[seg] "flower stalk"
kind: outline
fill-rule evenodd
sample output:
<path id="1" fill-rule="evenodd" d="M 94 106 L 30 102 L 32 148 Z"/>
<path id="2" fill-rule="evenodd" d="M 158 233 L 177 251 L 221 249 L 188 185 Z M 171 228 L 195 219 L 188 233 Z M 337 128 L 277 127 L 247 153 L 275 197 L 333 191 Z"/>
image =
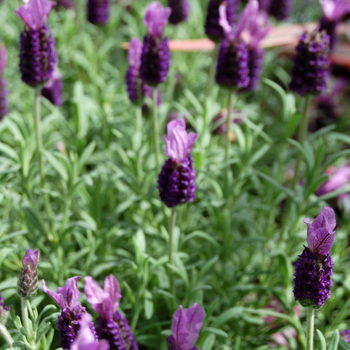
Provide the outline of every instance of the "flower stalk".
<path id="1" fill-rule="evenodd" d="M 313 346 L 314 328 L 314 321 L 315 311 L 313 307 L 311 306 L 310 305 L 307 309 L 307 339 L 306 350 L 313 350 Z"/>
<path id="2" fill-rule="evenodd" d="M 7 329 L 4 325 L 0 323 L 0 333 L 4 340 L 11 346 L 12 346 L 13 342 L 14 342 L 10 334 Z"/>
<path id="3" fill-rule="evenodd" d="M 156 167 L 156 171 L 159 172 L 160 166 L 160 159 L 159 142 L 158 138 L 159 130 L 158 122 L 157 95 L 157 89 L 153 87 L 152 91 L 153 107 L 153 115 L 152 113 L 153 120 L 153 124 L 154 144 L 155 149 Z"/>
<path id="4" fill-rule="evenodd" d="M 169 222 L 169 228 L 168 251 L 168 261 L 169 265 L 173 265 L 173 236 L 174 230 L 176 223 L 176 207 L 171 208 L 171 214 Z M 170 291 L 173 295 L 174 297 L 175 298 L 175 294 L 176 294 L 172 270 L 170 266 L 169 268 L 169 281 Z M 175 299 L 174 300 L 174 304 L 175 303 Z"/>
<path id="5" fill-rule="evenodd" d="M 230 88 L 228 91 L 228 110 L 226 122 L 226 140 L 225 157 L 225 161 L 227 168 L 226 167 L 225 187 L 227 191 L 228 189 L 229 180 L 230 164 L 230 148 L 231 144 L 230 137 L 230 130 L 231 122 L 232 116 L 231 118 L 232 113 L 233 97 L 233 92 Z"/>

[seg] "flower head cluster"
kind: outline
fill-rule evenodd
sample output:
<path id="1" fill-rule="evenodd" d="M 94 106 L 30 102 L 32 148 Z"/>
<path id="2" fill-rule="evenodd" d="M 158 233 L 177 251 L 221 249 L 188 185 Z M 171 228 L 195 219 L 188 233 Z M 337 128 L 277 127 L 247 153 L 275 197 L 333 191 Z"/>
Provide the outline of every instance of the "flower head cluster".
<path id="1" fill-rule="evenodd" d="M 185 121 L 182 119 L 178 119 L 167 123 L 167 136 L 164 136 L 166 147 L 165 153 L 169 158 L 165 163 L 162 168 L 158 178 L 158 187 L 160 194 L 160 199 L 170 208 L 188 202 L 192 202 L 195 198 L 196 185 L 195 180 L 196 171 L 193 167 L 190 152 L 198 136 L 196 133 L 191 133 L 187 134 Z"/>
<path id="2" fill-rule="evenodd" d="M 329 53 L 329 36 L 324 32 L 315 31 L 311 33 L 304 32 L 300 37 L 299 45 L 296 48 L 296 54 L 293 60 L 294 62 L 294 66 L 291 72 L 292 78 L 290 85 L 290 88 L 296 93 L 300 95 L 313 94 L 317 94 L 325 92 L 327 88 L 327 84 L 329 76 L 329 68 L 330 62 L 328 57 Z"/>
<path id="3" fill-rule="evenodd" d="M 190 1 L 188 0 L 168 0 L 168 5 L 171 10 L 171 13 L 169 18 L 169 22 L 174 25 L 178 24 L 187 20 L 188 17 L 190 12 Z"/>
<path id="4" fill-rule="evenodd" d="M 64 350 L 70 350 L 72 344 L 80 330 L 82 317 L 86 312 L 85 310 L 79 302 L 81 294 L 78 289 L 77 283 L 81 276 L 77 276 L 67 279 L 65 287 L 58 287 L 56 293 L 47 289 L 44 279 L 42 282 L 43 286 L 43 291 L 49 295 L 57 304 L 62 310 L 57 323 L 61 341 L 61 345 Z M 96 339 L 97 339 L 93 325 L 91 322 L 90 328 Z"/>
<path id="5" fill-rule="evenodd" d="M 296 300 L 298 300 L 302 306 L 306 307 L 311 306 L 314 308 L 320 308 L 330 297 L 330 288 L 333 286 L 331 281 L 333 262 L 329 252 L 334 242 L 334 238 L 336 225 L 335 214 L 332 208 L 324 207 L 311 225 L 309 218 L 303 220 L 307 225 L 307 245 L 297 261 L 294 281 L 295 285 L 293 292 Z"/>
<path id="6" fill-rule="evenodd" d="M 81 321 L 81 325 L 79 333 L 74 341 L 71 346 L 71 350 L 108 350 L 109 346 L 108 341 L 104 340 L 97 341 L 94 335 L 91 330 L 90 326 L 92 322 L 91 319 L 91 314 L 85 313 L 82 317 Z"/>
<path id="7" fill-rule="evenodd" d="M 278 20 L 281 21 L 287 19 L 290 15 L 292 11 L 294 0 L 271 0 L 269 6 L 268 10 L 267 10 L 270 15 L 274 17 Z"/>
<path id="8" fill-rule="evenodd" d="M 166 339 L 170 344 L 169 350 L 197 350 L 198 348 L 194 346 L 195 342 L 197 341 L 200 329 L 201 329 L 204 317 L 204 311 L 199 304 L 193 304 L 189 309 L 184 309 L 181 305 L 178 310 L 174 313 L 171 331 L 173 333 Z"/>
<path id="9" fill-rule="evenodd" d="M 85 277 L 85 285 L 84 290 L 88 301 L 92 306 L 93 309 L 100 314 L 97 331 L 99 337 L 108 341 L 111 350 L 138 350 L 138 347 L 127 321 L 118 310 L 119 305 L 119 301 L 121 297 L 119 283 L 113 275 L 109 275 L 105 280 L 103 290 L 100 285 L 89 276 Z"/>
<path id="10" fill-rule="evenodd" d="M 164 28 L 168 22 L 168 18 L 171 12 L 171 8 L 165 8 L 158 2 L 153 2 L 147 6 L 144 19 L 144 23 L 148 29 L 148 35 L 144 37 L 141 58 L 140 74 L 143 81 L 150 86 L 156 86 L 166 80 L 170 64 L 170 57 L 169 40 L 167 37 L 163 37 Z"/>
<path id="11" fill-rule="evenodd" d="M 23 258 L 22 263 L 23 267 L 20 272 L 19 277 L 17 290 L 19 295 L 24 298 L 32 298 L 36 294 L 38 287 L 38 277 L 37 268 L 40 254 L 39 250 L 28 249 L 26 253 Z"/>
<path id="12" fill-rule="evenodd" d="M 61 98 L 63 87 L 62 78 L 61 74 L 56 66 L 54 71 L 53 74 L 49 80 L 45 85 L 41 91 L 42 96 L 49 100 L 52 104 L 59 107 L 62 106 L 62 96 Z"/>
<path id="13" fill-rule="evenodd" d="M 333 48 L 336 42 L 336 28 L 342 17 L 350 12 L 350 2 L 347 0 L 320 0 L 322 8 L 324 14 L 320 21 L 319 31 L 326 31 L 330 38 L 330 49 L 334 49 Z"/>
<path id="14" fill-rule="evenodd" d="M 223 1 L 221 0 L 210 0 L 208 4 L 206 21 L 205 26 L 205 32 L 208 37 L 215 42 L 220 42 L 225 38 L 225 34 L 223 29 L 219 22 L 220 20 L 219 8 Z M 225 12 L 228 23 L 231 26 L 233 26 L 236 18 L 239 2 L 238 0 L 228 0 L 224 2 L 226 3 Z"/>
<path id="15" fill-rule="evenodd" d="M 126 82 L 128 94 L 130 101 L 136 104 L 141 104 L 145 96 L 151 96 L 152 93 L 151 88 L 144 83 L 140 76 L 141 59 L 142 49 L 142 45 L 141 41 L 137 38 L 133 38 L 130 42 L 128 53 L 128 61 L 129 67 L 126 76 Z"/>
<path id="16" fill-rule="evenodd" d="M 95 25 L 101 25 L 106 24 L 109 20 L 109 0 L 88 0 L 87 3 L 87 20 L 91 23 Z"/>
<path id="17" fill-rule="evenodd" d="M 6 81 L 3 77 L 3 73 L 7 63 L 7 52 L 5 46 L 1 45 L 0 46 L 0 122 L 7 115 L 8 111 L 8 93 Z"/>
<path id="18" fill-rule="evenodd" d="M 47 0 L 26 0 L 24 6 L 19 7 L 16 11 L 16 15 L 22 19 L 26 26 L 22 32 L 20 38 L 20 69 L 23 82 L 30 86 L 35 87 L 44 83 L 50 78 L 53 73 L 56 61 L 56 54 L 54 46 L 55 43 L 49 28 L 46 24 L 47 18 L 55 3 Z"/>

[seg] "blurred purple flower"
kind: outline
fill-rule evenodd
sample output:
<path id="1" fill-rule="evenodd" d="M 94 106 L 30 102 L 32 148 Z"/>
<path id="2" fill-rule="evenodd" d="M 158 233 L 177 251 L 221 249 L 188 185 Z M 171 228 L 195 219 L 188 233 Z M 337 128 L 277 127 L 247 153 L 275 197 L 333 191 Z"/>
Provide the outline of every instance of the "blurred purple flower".
<path id="1" fill-rule="evenodd" d="M 331 208 L 324 207 L 311 225 L 309 218 L 304 220 L 308 227 L 307 232 L 307 241 L 308 245 L 300 256 L 296 264 L 295 276 L 294 281 L 295 284 L 293 292 L 296 300 L 299 301 L 302 306 L 307 307 L 311 306 L 316 309 L 321 307 L 330 297 L 330 290 L 332 286 L 332 282 L 331 278 L 332 274 L 333 261 L 330 255 L 330 250 L 333 245 L 336 225 L 335 214 Z"/>
<path id="2" fill-rule="evenodd" d="M 347 329 L 340 332 L 341 335 L 347 343 L 350 343 L 350 329 Z"/>
<path id="3" fill-rule="evenodd" d="M 228 110 L 225 108 L 214 118 L 213 123 L 214 128 L 215 128 L 213 132 L 216 134 L 219 134 L 223 136 L 226 135 L 226 124 L 225 122 L 228 116 Z M 233 110 L 231 115 L 232 115 L 231 123 L 237 124 L 241 124 L 243 123 L 246 116 L 244 112 L 240 111 Z"/>
<path id="4" fill-rule="evenodd" d="M 249 54 L 247 45 L 240 37 L 246 25 L 247 16 L 258 9 L 258 5 L 257 0 L 250 0 L 249 2 L 240 16 L 237 24 L 235 27 L 231 26 L 227 18 L 226 11 L 226 2 L 219 6 L 219 10 L 220 16 L 219 23 L 222 27 L 225 35 L 225 38 L 220 45 L 215 79 L 220 86 L 232 89 L 236 88 L 240 89 L 248 87 L 249 81 Z"/>
<path id="5" fill-rule="evenodd" d="M 128 52 L 128 61 L 129 67 L 125 78 L 127 87 L 128 94 L 130 101 L 136 104 L 139 104 L 143 102 L 145 96 L 151 96 L 152 92 L 151 88 L 145 84 L 142 80 L 140 76 L 141 57 L 142 51 L 142 44 L 140 40 L 136 37 L 130 40 L 130 44 Z"/>
<path id="6" fill-rule="evenodd" d="M 163 38 L 163 32 L 168 20 L 171 10 L 170 8 L 165 8 L 158 2 L 152 2 L 146 9 L 144 20 L 144 24 L 148 27 L 148 35 L 144 37 L 141 58 L 140 74 L 143 81 L 150 86 L 156 86 L 166 80 L 170 64 L 170 58 L 169 39 L 166 37 Z"/>
<path id="7" fill-rule="evenodd" d="M 275 18 L 280 21 L 287 19 L 290 15 L 292 11 L 294 0 L 271 0 L 269 6 L 268 13 Z"/>
<path id="8" fill-rule="evenodd" d="M 338 168 L 330 167 L 326 170 L 326 174 L 328 174 L 329 178 L 320 186 L 316 192 L 317 195 L 320 196 L 336 190 L 339 189 L 345 185 L 350 182 L 350 164 L 347 163 Z"/>
<path id="9" fill-rule="evenodd" d="M 45 85 L 41 91 L 42 96 L 49 100 L 52 104 L 59 107 L 62 106 L 62 96 L 61 98 L 63 87 L 62 78 L 61 74 L 56 66 L 54 71 L 53 74 L 49 80 Z"/>
<path id="10" fill-rule="evenodd" d="M 109 0 L 88 0 L 87 3 L 87 20 L 91 23 L 95 25 L 102 25 L 106 24 L 109 20 Z"/>
<path id="11" fill-rule="evenodd" d="M 193 167 L 192 160 L 190 153 L 194 143 L 199 136 L 195 133 L 187 134 L 185 121 L 182 119 L 178 119 L 167 123 L 167 134 L 164 138 L 166 145 L 166 154 L 169 158 L 164 164 L 158 177 L 158 187 L 160 194 L 160 199 L 170 208 L 188 202 L 192 202 L 195 198 L 196 185 L 195 180 L 196 171 Z"/>
<path id="12" fill-rule="evenodd" d="M 178 24 L 182 22 L 186 21 L 189 15 L 191 7 L 190 6 L 190 1 L 188 0 L 168 0 L 168 5 L 171 10 L 171 13 L 169 18 L 169 22 L 174 25 Z"/>
<path id="13" fill-rule="evenodd" d="M 23 20 L 26 26 L 20 36 L 20 68 L 22 81 L 33 88 L 46 82 L 52 76 L 57 58 L 54 46 L 55 42 L 53 38 L 50 30 L 46 23 L 47 18 L 51 10 L 55 3 L 47 0 L 24 0 L 25 5 L 20 7 L 16 11 L 16 15 Z"/>
<path id="14" fill-rule="evenodd" d="M 205 26 L 205 32 L 208 37 L 215 42 L 221 42 L 225 37 L 224 31 L 222 27 L 219 23 L 220 18 L 219 9 L 220 5 L 224 2 L 221 0 L 210 0 L 208 4 L 206 21 Z M 230 26 L 233 26 L 237 15 L 238 5 L 239 5 L 238 0 L 225 0 L 226 6 L 226 15 L 227 21 Z"/>
<path id="15" fill-rule="evenodd" d="M 77 283 L 81 276 L 77 276 L 67 279 L 65 287 L 58 287 L 56 293 L 47 289 L 44 279 L 42 282 L 43 286 L 43 291 L 49 295 L 58 305 L 62 310 L 57 323 L 61 341 L 61 345 L 64 350 L 70 350 L 72 344 L 80 330 L 82 317 L 86 312 L 86 311 L 79 302 L 81 294 L 78 289 Z M 94 335 L 97 341 L 97 336 L 93 324 L 91 321 L 90 326 L 91 331 Z"/>
<path id="16" fill-rule="evenodd" d="M 172 334 L 166 340 L 171 344 L 169 350 L 194 350 L 198 349 L 194 345 L 198 338 L 200 329 L 201 329 L 204 317 L 204 311 L 199 304 L 194 304 L 189 308 L 184 310 L 182 306 L 174 313 L 174 317 L 171 330 Z"/>
<path id="17" fill-rule="evenodd" d="M 350 2 L 347 0 L 320 0 L 320 4 L 321 4 L 324 15 L 320 21 L 319 31 L 325 30 L 330 38 L 330 49 L 332 50 L 336 42 L 336 28 L 340 21 L 342 17 L 350 12 Z"/>
<path id="18" fill-rule="evenodd" d="M 88 301 L 92 306 L 93 309 L 100 314 L 97 331 L 99 337 L 108 341 L 111 350 L 138 350 L 138 346 L 132 333 L 126 318 L 122 316 L 118 309 L 119 305 L 119 301 L 121 297 L 119 284 L 117 280 L 112 274 L 105 278 L 104 286 L 103 290 L 100 285 L 89 276 L 85 277 L 85 283 L 84 290 Z"/>
<path id="19" fill-rule="evenodd" d="M 18 285 L 17 289 L 20 296 L 24 298 L 30 299 L 36 294 L 38 287 L 38 277 L 37 268 L 40 254 L 39 250 L 33 250 L 29 248 L 23 258 L 22 261 L 23 268 L 21 270 L 19 276 Z"/>
<path id="20" fill-rule="evenodd" d="M 324 93 L 327 88 L 327 84 L 329 77 L 329 68 L 330 62 L 328 57 L 329 53 L 329 35 L 315 31 L 311 33 L 304 32 L 300 37 L 299 43 L 296 48 L 296 54 L 293 60 L 294 62 L 294 66 L 291 72 L 292 79 L 289 85 L 292 91 L 293 91 L 299 95 L 303 96 L 307 94 L 317 94 Z"/>
<path id="21" fill-rule="evenodd" d="M 81 322 L 81 327 L 78 335 L 74 341 L 71 346 L 71 350 L 108 350 L 109 346 L 108 341 L 104 340 L 97 341 L 94 335 L 91 330 L 90 326 L 92 321 L 90 314 L 85 313 L 82 317 Z"/>
<path id="22" fill-rule="evenodd" d="M 7 52 L 5 46 L 1 45 L 0 46 L 0 120 L 1 122 L 6 115 L 7 115 L 8 111 L 8 93 L 6 80 L 3 77 L 3 73 L 7 63 Z"/>
<path id="23" fill-rule="evenodd" d="M 7 320 L 9 313 L 9 309 L 5 303 L 4 300 L 0 293 L 0 324 L 6 325 Z"/>
<path id="24" fill-rule="evenodd" d="M 75 6 L 73 2 L 71 1 L 73 0 L 55 0 L 56 4 L 56 7 L 62 7 L 66 9 L 70 9 L 75 8 Z"/>

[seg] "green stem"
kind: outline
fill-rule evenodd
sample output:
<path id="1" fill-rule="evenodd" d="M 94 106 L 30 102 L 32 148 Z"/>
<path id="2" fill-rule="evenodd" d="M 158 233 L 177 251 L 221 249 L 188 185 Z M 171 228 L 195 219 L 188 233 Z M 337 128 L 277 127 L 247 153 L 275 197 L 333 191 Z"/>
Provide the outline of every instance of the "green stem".
<path id="1" fill-rule="evenodd" d="M 306 350 L 313 350 L 313 346 L 314 328 L 314 310 L 312 306 L 309 306 L 307 309 L 307 335 Z"/>
<path id="2" fill-rule="evenodd" d="M 23 325 L 27 335 L 27 339 L 30 344 L 31 342 L 32 334 L 29 321 L 28 310 L 28 302 L 26 298 L 21 297 L 21 303 L 22 319 Z"/>
<path id="3" fill-rule="evenodd" d="M 140 134 L 142 135 L 142 107 L 138 106 L 137 108 L 136 106 L 136 131 Z"/>
<path id="4" fill-rule="evenodd" d="M 298 139 L 299 143 L 302 147 L 306 139 L 308 127 L 308 109 L 309 105 L 310 97 L 311 96 L 307 95 L 304 101 L 304 105 L 301 117 L 301 123 L 300 123 Z M 298 153 L 297 160 L 294 177 L 292 185 L 292 190 L 294 190 L 298 179 L 298 175 L 302 159 L 302 155 L 299 151 Z"/>
<path id="5" fill-rule="evenodd" d="M 159 131 L 158 123 L 157 108 L 157 89 L 153 88 L 152 94 L 153 102 L 153 125 L 154 143 L 155 151 L 156 165 L 156 169 L 157 173 L 158 173 L 160 169 L 159 164 L 160 166 L 160 162 L 159 143 L 158 137 Z"/>
<path id="6" fill-rule="evenodd" d="M 232 90 L 229 90 L 228 101 L 228 110 L 226 122 L 226 138 L 225 157 L 225 161 L 227 168 L 226 167 L 225 180 L 225 192 L 228 193 L 229 182 L 230 162 L 230 151 L 231 143 L 230 138 L 231 122 L 232 116 L 231 118 L 232 112 L 233 98 L 233 94 Z"/>
<path id="7" fill-rule="evenodd" d="M 13 346 L 12 345 L 14 341 L 11 336 L 7 329 L 4 325 L 0 323 L 0 333 L 4 339 L 9 345 L 9 346 Z"/>
<path id="8" fill-rule="evenodd" d="M 176 223 L 176 207 L 175 207 L 171 209 L 171 217 L 170 215 L 168 234 L 169 234 L 168 245 L 168 261 L 169 265 L 173 265 L 173 234 Z M 169 277 L 170 291 L 173 295 L 174 296 L 173 311 L 175 308 L 175 294 L 176 294 L 172 270 L 173 269 L 169 268 Z"/>
<path id="9" fill-rule="evenodd" d="M 219 45 L 216 45 L 213 51 L 212 52 L 212 61 L 211 66 L 209 72 L 206 89 L 205 99 L 207 99 L 209 96 L 210 95 L 214 79 L 216 68 L 217 60 Z"/>

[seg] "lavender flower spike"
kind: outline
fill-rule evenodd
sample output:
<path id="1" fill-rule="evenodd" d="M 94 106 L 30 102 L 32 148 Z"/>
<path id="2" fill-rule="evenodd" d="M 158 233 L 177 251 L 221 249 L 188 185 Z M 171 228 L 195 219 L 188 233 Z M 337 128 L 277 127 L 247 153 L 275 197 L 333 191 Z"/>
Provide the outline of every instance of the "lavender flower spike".
<path id="1" fill-rule="evenodd" d="M 82 307 L 79 301 L 81 294 L 78 289 L 77 283 L 81 276 L 77 276 L 67 279 L 66 286 L 57 288 L 56 293 L 47 289 L 44 279 L 42 282 L 43 286 L 43 291 L 49 295 L 58 305 L 62 310 L 57 323 L 61 341 L 61 345 L 64 350 L 70 350 L 73 342 L 80 330 L 82 316 L 86 313 L 85 308 Z M 90 326 L 91 331 L 97 339 L 93 323 L 91 321 Z"/>
<path id="2" fill-rule="evenodd" d="M 281 21 L 287 19 L 292 11 L 294 0 L 271 0 L 268 13 L 272 16 Z"/>
<path id="3" fill-rule="evenodd" d="M 7 99 L 8 93 L 6 81 L 3 77 L 3 72 L 6 66 L 7 62 L 7 52 L 5 46 L 1 45 L 0 46 L 0 122 L 7 115 L 8 111 L 8 97 Z"/>
<path id="4" fill-rule="evenodd" d="M 330 289 L 333 285 L 331 280 L 333 263 L 330 253 L 334 240 L 335 231 L 336 225 L 335 214 L 332 208 L 324 207 L 311 225 L 309 218 L 304 221 L 308 225 L 307 234 L 307 241 L 308 245 L 300 256 L 296 264 L 295 279 L 294 277 L 295 286 L 293 292 L 296 300 L 298 300 L 302 306 L 307 307 L 320 308 L 330 297 Z"/>
<path id="5" fill-rule="evenodd" d="M 222 41 L 225 37 L 225 35 L 222 27 L 219 23 L 220 16 L 219 13 L 219 7 L 223 1 L 221 0 L 210 0 L 208 4 L 206 21 L 205 26 L 205 32 L 208 37 L 214 42 L 218 42 Z M 225 0 L 226 6 L 226 15 L 228 23 L 231 27 L 234 24 L 236 17 L 239 4 L 239 0 Z"/>
<path id="6" fill-rule="evenodd" d="M 110 3 L 109 5 L 110 0 L 88 0 L 87 3 L 87 20 L 91 23 L 95 25 L 101 25 L 106 24 L 109 20 L 109 9 Z"/>
<path id="7" fill-rule="evenodd" d="M 129 67 L 126 76 L 126 82 L 128 94 L 129 98 L 131 102 L 137 104 L 141 104 L 145 96 L 151 95 L 151 88 L 145 84 L 142 80 L 140 76 L 141 57 L 142 51 L 142 44 L 139 39 L 135 37 L 130 40 L 130 44 L 128 52 L 128 59 Z"/>
<path id="8" fill-rule="evenodd" d="M 292 79 L 289 85 L 292 91 L 302 96 L 309 94 L 319 94 L 325 92 L 327 88 L 327 84 L 329 77 L 329 68 L 330 62 L 328 57 L 329 53 L 329 36 L 323 32 L 315 31 L 311 33 L 304 32 L 300 37 L 299 43 L 296 49 L 296 54 L 293 60 L 294 62 L 294 66 L 291 72 Z"/>
<path id="9" fill-rule="evenodd" d="M 220 15 L 219 23 L 223 29 L 226 38 L 222 41 L 219 51 L 215 80 L 220 86 L 232 89 L 239 89 L 246 88 L 249 83 L 249 61 L 248 48 L 246 44 L 240 37 L 246 25 L 246 21 L 250 13 L 258 10 L 259 6 L 257 0 L 250 0 L 241 15 L 235 28 L 231 26 L 226 15 L 226 3 L 222 4 L 219 9 Z"/>
<path id="10" fill-rule="evenodd" d="M 336 28 L 340 21 L 342 17 L 350 12 L 350 4 L 348 0 L 319 0 L 322 7 L 324 15 L 321 19 L 319 29 L 320 32 L 324 30 L 326 31 L 330 38 L 330 49 L 334 49 L 333 48 L 336 42 Z"/>
<path id="11" fill-rule="evenodd" d="M 49 100 L 52 104 L 58 107 L 62 106 L 62 96 L 61 98 L 63 88 L 62 77 L 62 76 L 58 69 L 57 64 L 56 66 L 52 76 L 46 84 L 41 91 L 42 96 Z"/>
<path id="12" fill-rule="evenodd" d="M 178 24 L 187 20 L 189 14 L 191 9 L 189 0 L 168 0 L 168 5 L 171 9 L 171 13 L 169 18 L 169 22 L 174 25 Z"/>
<path id="13" fill-rule="evenodd" d="M 171 329 L 172 333 L 167 339 L 170 344 L 169 350 L 194 350 L 198 349 L 194 345 L 198 338 L 198 335 L 201 328 L 204 317 L 204 311 L 199 304 L 195 304 L 187 309 L 183 309 L 182 305 L 174 314 L 174 318 Z"/>
<path id="14" fill-rule="evenodd" d="M 256 0 L 250 0 L 246 10 L 242 14 L 245 25 L 244 36 L 245 34 L 245 40 L 248 45 L 249 67 L 249 85 L 241 91 L 254 91 L 258 86 L 260 78 L 265 51 L 260 47 L 260 43 L 272 28 L 272 26 L 268 24 L 268 17 L 266 12 L 259 10 L 259 6 Z"/>
<path id="15" fill-rule="evenodd" d="M 56 54 L 54 46 L 55 43 L 50 30 L 46 23 L 47 18 L 51 10 L 55 3 L 47 0 L 23 0 L 26 5 L 19 7 L 16 11 L 16 15 L 22 19 L 26 26 L 20 36 L 20 69 L 23 82 L 30 86 L 35 87 L 44 83 L 50 78 L 53 73 L 56 61 Z"/>
<path id="16" fill-rule="evenodd" d="M 91 331 L 90 327 L 92 320 L 90 315 L 86 313 L 82 317 L 81 324 L 81 328 L 78 335 L 74 341 L 71 346 L 71 350 L 108 350 L 109 348 L 108 342 L 105 340 L 95 341 L 95 337 Z"/>
<path id="17" fill-rule="evenodd" d="M 38 278 L 37 267 L 39 259 L 40 252 L 37 250 L 28 249 L 22 261 L 23 267 L 19 275 L 18 286 L 17 290 L 21 297 L 30 299 L 36 294 L 38 287 Z"/>
<path id="18" fill-rule="evenodd" d="M 88 302 L 91 303 L 93 309 L 100 314 L 97 331 L 99 338 L 107 340 L 111 350 L 138 350 L 138 347 L 130 328 L 126 318 L 122 316 L 118 309 L 119 305 L 119 301 L 121 297 L 119 283 L 113 275 L 109 275 L 105 280 L 103 290 L 100 285 L 89 276 L 85 277 L 85 284 L 84 289 Z"/>
<path id="19" fill-rule="evenodd" d="M 156 86 L 166 80 L 170 63 L 170 57 L 169 40 L 167 37 L 163 38 L 164 29 L 168 21 L 168 18 L 171 12 L 171 8 L 165 8 L 158 2 L 153 2 L 147 6 L 144 19 L 144 23 L 148 28 L 148 35 L 144 37 L 143 46 L 141 57 L 141 61 L 140 74 L 143 81 L 150 86 Z"/>
<path id="20" fill-rule="evenodd" d="M 167 123 L 167 134 L 164 138 L 166 145 L 166 154 L 169 158 L 165 163 L 162 168 L 158 178 L 158 187 L 160 194 L 160 198 L 169 208 L 173 208 L 174 206 L 188 202 L 192 202 L 195 198 L 196 185 L 195 180 L 196 171 L 193 167 L 190 152 L 198 136 L 197 134 L 193 133 L 187 134 L 186 129 L 186 122 L 182 119 L 178 119 Z"/>

